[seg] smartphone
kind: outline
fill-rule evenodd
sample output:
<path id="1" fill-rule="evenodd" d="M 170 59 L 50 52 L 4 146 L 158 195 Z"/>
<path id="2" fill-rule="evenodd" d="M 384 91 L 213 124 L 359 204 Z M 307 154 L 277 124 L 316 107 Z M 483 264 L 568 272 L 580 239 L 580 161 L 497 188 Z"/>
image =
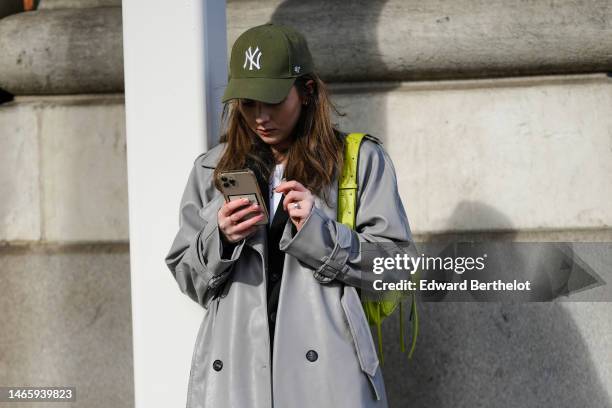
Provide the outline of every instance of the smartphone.
<path id="1" fill-rule="evenodd" d="M 241 169 L 225 172 L 223 172 L 219 175 L 221 190 L 227 202 L 238 199 L 248 198 L 251 204 L 255 203 L 259 205 L 265 217 L 254 225 L 267 225 L 269 218 L 263 196 L 259 188 L 256 177 L 252 170 L 248 169 Z M 257 215 L 259 213 L 253 213 L 245 216 L 240 222 Z"/>

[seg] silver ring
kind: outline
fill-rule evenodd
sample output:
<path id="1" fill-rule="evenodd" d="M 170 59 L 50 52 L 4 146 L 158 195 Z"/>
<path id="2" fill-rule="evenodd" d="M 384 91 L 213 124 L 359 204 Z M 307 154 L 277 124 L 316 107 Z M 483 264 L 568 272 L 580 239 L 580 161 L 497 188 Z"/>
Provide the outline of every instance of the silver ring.
<path id="1" fill-rule="evenodd" d="M 296 209 L 301 209 L 301 207 L 299 203 L 300 202 L 294 202 L 293 204 L 293 208 Z"/>

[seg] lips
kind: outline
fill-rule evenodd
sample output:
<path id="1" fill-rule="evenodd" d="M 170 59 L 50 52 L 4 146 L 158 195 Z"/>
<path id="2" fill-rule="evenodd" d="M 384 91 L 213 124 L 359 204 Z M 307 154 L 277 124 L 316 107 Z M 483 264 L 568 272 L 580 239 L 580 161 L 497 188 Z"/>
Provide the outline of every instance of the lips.
<path id="1" fill-rule="evenodd" d="M 267 136 L 272 132 L 276 130 L 277 129 L 271 128 L 266 129 L 262 128 L 257 128 L 258 133 L 263 134 L 261 135 Z"/>

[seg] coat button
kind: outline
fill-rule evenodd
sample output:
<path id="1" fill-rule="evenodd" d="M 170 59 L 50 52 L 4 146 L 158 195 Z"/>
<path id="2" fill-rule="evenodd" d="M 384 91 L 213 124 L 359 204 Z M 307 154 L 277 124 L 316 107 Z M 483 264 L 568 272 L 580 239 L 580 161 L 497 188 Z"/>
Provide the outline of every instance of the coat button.
<path id="1" fill-rule="evenodd" d="M 223 366 L 223 362 L 220 360 L 215 360 L 213 363 L 213 368 L 215 371 L 219 371 L 221 370 Z"/>
<path id="2" fill-rule="evenodd" d="M 316 351 L 314 350 L 310 350 L 306 353 L 306 357 L 308 361 L 313 362 L 317 360 L 318 359 L 318 355 Z"/>
<path id="3" fill-rule="evenodd" d="M 276 273 L 273 273 L 271 276 L 272 281 L 278 281 L 280 277 L 280 274 Z"/>
<path id="4" fill-rule="evenodd" d="M 270 320 L 273 322 L 275 322 L 276 314 L 276 312 L 271 312 L 270 315 Z"/>

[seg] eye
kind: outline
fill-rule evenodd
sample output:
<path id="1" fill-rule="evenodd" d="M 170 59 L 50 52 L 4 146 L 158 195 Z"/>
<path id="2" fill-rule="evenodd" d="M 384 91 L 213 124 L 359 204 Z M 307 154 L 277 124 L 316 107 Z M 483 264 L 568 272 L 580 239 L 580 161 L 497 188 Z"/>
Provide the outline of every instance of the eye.
<path id="1" fill-rule="evenodd" d="M 243 107 L 252 107 L 255 105 L 255 101 L 250 99 L 241 99 L 240 102 Z"/>

